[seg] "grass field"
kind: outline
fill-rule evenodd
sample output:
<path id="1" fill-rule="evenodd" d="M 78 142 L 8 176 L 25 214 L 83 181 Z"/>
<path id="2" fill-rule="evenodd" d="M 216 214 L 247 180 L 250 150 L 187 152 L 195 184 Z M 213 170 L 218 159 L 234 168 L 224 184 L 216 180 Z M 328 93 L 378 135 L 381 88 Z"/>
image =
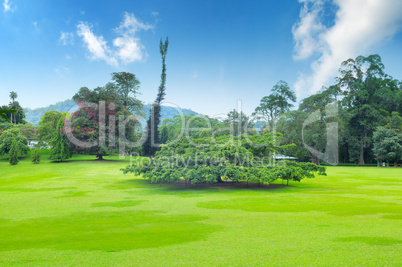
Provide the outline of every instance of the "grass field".
<path id="1" fill-rule="evenodd" d="M 300 183 L 292 182 L 289 187 L 283 186 L 268 189 L 228 188 L 177 188 L 165 185 L 153 185 L 133 175 L 124 175 L 118 170 L 129 163 L 120 160 L 92 161 L 93 157 L 74 157 L 69 162 L 55 163 L 44 160 L 36 166 L 26 159 L 11 167 L 5 159 L 0 161 L 0 265 L 35 265 L 44 266 L 67 265 L 220 265 L 296 265 L 401 266 L 402 244 L 402 169 L 367 167 L 327 167 L 328 176 L 305 180 Z"/>

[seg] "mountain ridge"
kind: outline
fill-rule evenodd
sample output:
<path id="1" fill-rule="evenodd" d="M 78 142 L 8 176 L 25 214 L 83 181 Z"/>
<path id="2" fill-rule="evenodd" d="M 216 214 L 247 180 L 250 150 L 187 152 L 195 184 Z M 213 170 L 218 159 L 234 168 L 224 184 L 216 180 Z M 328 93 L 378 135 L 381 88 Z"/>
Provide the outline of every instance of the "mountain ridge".
<path id="1" fill-rule="evenodd" d="M 60 101 L 55 104 L 49 105 L 49 106 L 32 109 L 30 108 L 24 108 L 25 116 L 26 121 L 34 124 L 34 126 L 38 126 L 38 124 L 43 115 L 48 111 L 71 112 L 75 112 L 78 108 L 75 101 L 70 99 L 64 101 Z M 166 106 L 162 106 L 161 121 L 165 119 L 170 119 L 179 114 L 176 109 L 177 108 Z M 151 104 L 146 104 L 148 105 L 144 105 L 145 119 L 148 119 L 150 111 Z M 193 114 L 197 115 L 201 114 L 189 109 L 181 109 L 184 115 L 188 115 Z"/>

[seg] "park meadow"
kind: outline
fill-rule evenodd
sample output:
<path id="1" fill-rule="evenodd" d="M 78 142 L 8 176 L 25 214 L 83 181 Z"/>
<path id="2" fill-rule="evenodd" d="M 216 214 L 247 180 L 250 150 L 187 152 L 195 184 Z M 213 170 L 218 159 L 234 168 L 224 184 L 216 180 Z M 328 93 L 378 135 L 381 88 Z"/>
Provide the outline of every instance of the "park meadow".
<path id="1" fill-rule="evenodd" d="M 288 187 L 278 182 L 266 187 L 239 185 L 235 186 L 185 187 L 181 184 L 152 184 L 140 177 L 122 174 L 119 170 L 128 164 L 130 159 L 120 160 L 117 156 L 98 161 L 89 156 L 74 156 L 68 161 L 59 163 L 44 159 L 40 164 L 32 164 L 29 157 L 22 158 L 18 165 L 12 167 L 5 158 L 1 158 L 0 211 L 0 265 L 30 265 L 43 266 L 66 265 L 165 265 L 188 265 L 193 266 L 216 265 L 296 265 L 345 266 L 356 265 L 374 266 L 378 265 L 399 266 L 402 241 L 401 223 L 402 215 L 401 204 L 402 170 L 394 168 L 327 166 L 327 176 L 290 183 Z"/>

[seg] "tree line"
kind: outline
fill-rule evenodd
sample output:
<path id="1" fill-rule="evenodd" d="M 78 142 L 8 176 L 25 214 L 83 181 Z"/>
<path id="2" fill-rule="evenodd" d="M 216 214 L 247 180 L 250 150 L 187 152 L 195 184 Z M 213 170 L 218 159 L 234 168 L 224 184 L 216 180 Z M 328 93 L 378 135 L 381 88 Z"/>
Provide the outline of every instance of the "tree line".
<path id="1" fill-rule="evenodd" d="M 143 103 L 138 98 L 140 83 L 135 74 L 126 72 L 112 73 L 112 81 L 103 86 L 92 89 L 83 86 L 72 98 L 78 103 L 79 109 L 72 114 L 50 111 L 46 112 L 36 128 L 24 121 L 24 111 L 16 100 L 18 96 L 16 92 L 10 92 L 10 104 L 2 107 L 4 117 L 0 117 L 0 154 L 10 154 L 14 138 L 17 142 L 16 148 L 20 154 L 26 153 L 27 140 L 37 140 L 39 147 L 49 145 L 53 150 L 51 157 L 55 160 L 65 160 L 75 153 L 95 155 L 99 159 L 118 152 L 121 147 L 126 154 L 135 152 L 141 155 L 155 157 L 163 146 L 181 138 L 183 119 L 187 123 L 186 134 L 195 139 L 210 137 L 239 136 L 246 134 L 263 136 L 266 132 L 277 132 L 282 134 L 277 152 L 296 157 L 301 161 L 308 161 L 320 165 L 319 153 L 325 152 L 327 138 L 327 124 L 336 122 L 338 126 L 339 158 L 340 162 L 362 164 L 378 161 L 392 161 L 396 166 L 402 155 L 402 133 L 401 124 L 402 83 L 384 72 L 384 66 L 379 55 L 362 56 L 344 61 L 341 65 L 336 83 L 328 87 L 324 87 L 317 93 L 301 100 L 298 109 L 293 109 L 297 97 L 285 81 L 280 81 L 273 87 L 268 95 L 263 97 L 251 117 L 235 110 L 229 111 L 225 120 L 212 119 L 207 116 L 188 115 L 183 118 L 178 116 L 161 121 L 161 105 L 166 93 L 166 58 L 168 47 L 168 39 L 159 43 L 162 62 L 162 68 L 160 85 L 145 127 L 146 138 L 142 145 L 134 147 L 130 144 L 138 142 L 144 135 L 137 117 L 143 114 Z M 87 143 L 98 141 L 97 145 L 89 147 L 81 146 L 70 141 L 69 135 Z M 318 111 L 320 119 L 306 125 L 303 124 L 310 115 Z M 334 105 L 337 103 L 337 117 L 326 114 L 328 106 Z M 124 131 L 118 128 L 122 122 L 125 126 Z M 84 104 L 93 102 L 93 108 Z M 263 128 L 258 129 L 254 126 L 262 124 Z M 311 146 L 313 150 L 307 149 L 304 144 Z M 123 135 L 123 139 L 111 137 Z"/>

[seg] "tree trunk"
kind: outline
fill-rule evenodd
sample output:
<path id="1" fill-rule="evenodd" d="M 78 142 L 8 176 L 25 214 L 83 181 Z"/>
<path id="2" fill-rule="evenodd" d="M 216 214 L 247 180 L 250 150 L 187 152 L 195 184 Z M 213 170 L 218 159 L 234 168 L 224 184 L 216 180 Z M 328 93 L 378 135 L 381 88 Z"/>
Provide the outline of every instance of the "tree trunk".
<path id="1" fill-rule="evenodd" d="M 361 136 L 361 141 L 360 154 L 359 163 L 357 164 L 362 165 L 364 165 L 365 164 L 364 159 L 364 146 L 363 137 L 363 133 Z"/>
<path id="2" fill-rule="evenodd" d="M 319 165 L 319 163 L 318 156 L 313 153 L 311 153 L 312 157 L 312 163 L 317 164 L 315 165 Z"/>
<path id="3" fill-rule="evenodd" d="M 398 167 L 398 160 L 395 160 L 394 163 L 394 167 Z"/>
<path id="4" fill-rule="evenodd" d="M 289 180 L 287 180 L 287 187 L 289 184 Z"/>

